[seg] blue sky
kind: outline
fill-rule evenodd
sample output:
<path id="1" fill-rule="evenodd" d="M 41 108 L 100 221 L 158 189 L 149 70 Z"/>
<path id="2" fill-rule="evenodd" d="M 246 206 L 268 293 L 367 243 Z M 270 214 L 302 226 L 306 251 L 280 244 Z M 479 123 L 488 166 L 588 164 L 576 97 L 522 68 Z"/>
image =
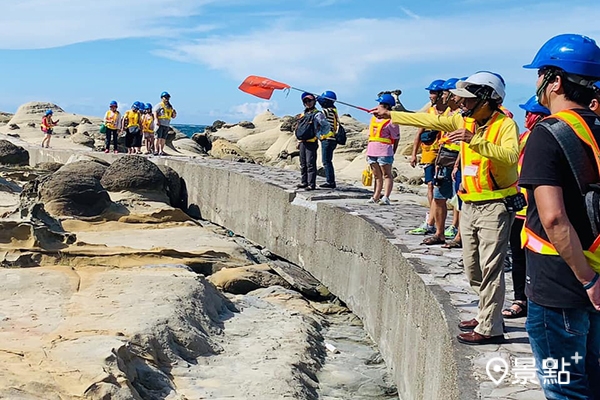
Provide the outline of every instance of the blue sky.
<path id="1" fill-rule="evenodd" d="M 523 116 L 517 105 L 533 95 L 536 73 L 520 68 L 531 60 L 537 50 L 548 38 L 561 33 L 582 33 L 600 41 L 600 3 L 596 0 L 545 1 L 509 0 L 494 2 L 487 0 L 382 0 L 375 2 L 340 0 L 273 1 L 269 0 L 102 0 L 19 0 L 3 4 L 0 22 L 0 70 L 4 78 L 0 87 L 0 110 L 14 112 L 20 104 L 30 101 L 50 101 L 70 112 L 102 116 L 109 101 L 115 99 L 126 109 L 134 100 L 155 103 L 163 89 L 170 92 L 181 123 L 211 124 L 216 118 L 232 122 L 248 119 L 267 108 L 278 115 L 295 114 L 302 108 L 298 93 L 275 92 L 271 100 L 265 101 L 239 91 L 238 86 L 247 75 L 261 75 L 312 91 L 335 90 L 340 100 L 366 107 L 373 107 L 375 96 L 380 90 L 403 89 L 402 101 L 409 108 L 420 108 L 427 100 L 426 86 L 431 80 L 465 76 L 480 70 L 491 70 L 502 74 L 507 82 L 506 106 L 515 113 L 520 123 Z M 368 114 L 341 106 L 340 110 L 367 122 Z"/>

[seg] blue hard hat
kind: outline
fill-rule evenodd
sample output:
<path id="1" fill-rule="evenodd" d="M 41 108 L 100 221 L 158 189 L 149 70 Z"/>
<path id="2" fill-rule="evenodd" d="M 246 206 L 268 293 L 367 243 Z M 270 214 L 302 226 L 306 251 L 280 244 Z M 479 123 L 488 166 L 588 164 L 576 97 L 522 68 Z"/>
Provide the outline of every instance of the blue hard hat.
<path id="1" fill-rule="evenodd" d="M 52 113 L 54 112 L 50 109 L 46 110 L 45 114 L 46 116 L 54 114 Z"/>
<path id="2" fill-rule="evenodd" d="M 131 108 L 134 109 L 140 109 L 140 103 L 137 101 L 133 103 Z"/>
<path id="3" fill-rule="evenodd" d="M 545 107 L 539 104 L 538 100 L 536 95 L 533 95 L 532 97 L 528 99 L 528 101 L 523 104 L 520 104 L 519 107 L 524 110 L 528 112 L 534 113 L 538 113 L 546 115 L 550 115 L 551 114 L 549 110 Z"/>
<path id="4" fill-rule="evenodd" d="M 524 68 L 533 69 L 537 69 L 547 66 L 557 67 L 569 74 L 573 74 L 588 77 L 600 78 L 600 49 L 594 40 L 586 36 L 575 34 L 561 34 L 550 39 L 539 50 L 531 63 L 523 66 Z"/>
<path id="5" fill-rule="evenodd" d="M 596 90 L 600 90 L 600 81 L 598 81 L 594 83 L 594 87 Z"/>
<path id="6" fill-rule="evenodd" d="M 328 91 L 324 91 L 319 97 L 327 98 L 329 100 L 337 100 L 337 96 L 335 92 L 327 90 Z"/>
<path id="7" fill-rule="evenodd" d="M 114 100 L 110 102 L 109 106 L 118 106 L 118 105 L 117 101 Z"/>
<path id="8" fill-rule="evenodd" d="M 447 90 L 456 89 L 456 82 L 460 81 L 459 80 L 458 78 L 451 78 L 447 80 L 446 80 L 442 86 L 442 90 Z"/>
<path id="9" fill-rule="evenodd" d="M 163 91 L 160 96 L 161 98 L 166 97 L 170 97 L 170 94 L 168 92 L 164 91 Z"/>
<path id="10" fill-rule="evenodd" d="M 441 79 L 436 79 L 438 80 L 435 80 L 427 87 L 424 89 L 431 91 L 443 91 L 442 86 L 445 82 L 445 81 Z"/>
<path id="11" fill-rule="evenodd" d="M 394 105 L 395 107 L 396 102 L 394 98 L 391 94 L 382 94 L 382 95 L 377 98 L 379 99 L 376 99 L 377 102 L 381 104 L 387 104 L 393 107 Z"/>
<path id="12" fill-rule="evenodd" d="M 303 92 L 301 96 L 301 98 L 303 101 L 306 97 L 311 96 L 314 98 L 315 96 L 311 93 L 307 92 Z"/>
<path id="13" fill-rule="evenodd" d="M 145 104 L 145 109 L 148 110 L 152 110 L 153 106 L 152 108 L 152 104 L 148 103 Z"/>

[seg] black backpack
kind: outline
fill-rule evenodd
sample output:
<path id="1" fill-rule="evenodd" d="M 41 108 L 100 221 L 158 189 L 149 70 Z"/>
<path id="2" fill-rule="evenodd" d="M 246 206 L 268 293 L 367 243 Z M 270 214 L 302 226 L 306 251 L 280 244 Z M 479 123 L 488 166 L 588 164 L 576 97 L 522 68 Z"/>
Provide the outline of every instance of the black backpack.
<path id="1" fill-rule="evenodd" d="M 338 129 L 335 135 L 336 142 L 340 145 L 345 145 L 347 141 L 347 134 L 345 129 L 342 124 L 338 122 Z"/>
<path id="2" fill-rule="evenodd" d="M 438 137 L 439 133 L 439 131 L 427 130 L 422 133 L 421 132 L 420 138 L 421 142 L 426 145 L 431 145 L 435 142 Z"/>
<path id="3" fill-rule="evenodd" d="M 314 123 L 314 119 L 317 112 L 310 112 L 302 115 L 298 121 L 296 129 L 295 134 L 298 140 L 302 141 L 306 141 L 312 139 L 316 137 L 316 133 Z"/>

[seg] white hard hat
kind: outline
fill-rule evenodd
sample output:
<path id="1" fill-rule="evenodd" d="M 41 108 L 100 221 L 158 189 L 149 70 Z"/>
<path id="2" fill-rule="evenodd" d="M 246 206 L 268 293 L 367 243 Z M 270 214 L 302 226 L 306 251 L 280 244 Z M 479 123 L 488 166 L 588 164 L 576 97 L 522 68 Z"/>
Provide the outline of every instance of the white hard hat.
<path id="1" fill-rule="evenodd" d="M 456 89 L 452 89 L 451 92 L 459 97 L 468 98 L 474 98 L 479 97 L 476 91 L 467 89 L 470 85 L 485 86 L 494 90 L 491 95 L 491 99 L 502 101 L 505 96 L 505 83 L 503 79 L 499 74 L 487 71 L 480 71 L 470 76 L 465 80 L 458 81 L 456 84 Z"/>

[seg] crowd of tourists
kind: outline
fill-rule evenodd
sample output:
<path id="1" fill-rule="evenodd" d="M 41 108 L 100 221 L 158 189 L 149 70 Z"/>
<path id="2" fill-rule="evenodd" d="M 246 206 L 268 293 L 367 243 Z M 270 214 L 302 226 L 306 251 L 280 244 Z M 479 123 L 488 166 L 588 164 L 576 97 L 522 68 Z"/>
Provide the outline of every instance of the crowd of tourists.
<path id="1" fill-rule="evenodd" d="M 504 318 L 526 317 L 526 327 L 541 383 L 548 399 L 600 399 L 600 146 L 600 49 L 592 38 L 573 34 L 563 34 L 548 40 L 525 68 L 537 70 L 536 94 L 524 104 L 526 132 L 520 133 L 511 113 L 503 107 L 506 85 L 501 75 L 488 71 L 479 71 L 467 77 L 433 81 L 427 88 L 431 104 L 427 112 L 394 111 L 395 99 L 389 94 L 380 95 L 369 126 L 367 157 L 374 179 L 374 192 L 369 202 L 388 206 L 393 183 L 391 169 L 399 138 L 399 125 L 418 127 L 411 158 L 411 165 L 422 164 L 428 189 L 429 212 L 423 225 L 410 233 L 428 234 L 423 244 L 462 248 L 464 270 L 471 287 L 480 297 L 477 318 L 459 322 L 458 342 L 469 345 L 499 344 L 504 342 Z M 301 188 L 316 190 L 316 157 L 320 141 L 327 182 L 321 186 L 332 189 L 336 186 L 332 158 L 340 126 L 335 106 L 336 94 L 330 91 L 318 96 L 303 92 L 304 113 L 300 116 L 297 131 L 301 165 Z M 512 251 L 515 300 L 511 307 L 503 310 L 505 298 L 504 263 L 509 247 Z M 561 367 L 571 375 L 567 386 L 557 380 L 542 379 L 548 359 L 562 361 Z M 448 200 L 457 199 L 451 226 L 445 227 Z M 582 361 L 569 362 L 579 356 Z"/>
<path id="2" fill-rule="evenodd" d="M 132 104 L 131 108 L 122 115 L 118 110 L 118 104 L 115 100 L 110 102 L 109 109 L 105 114 L 101 131 L 106 134 L 105 145 L 105 152 L 109 153 L 112 142 L 114 152 L 118 154 L 117 143 L 119 134 L 125 134 L 125 145 L 128 154 L 144 154 L 163 155 L 171 120 L 178 115 L 170 102 L 171 95 L 167 92 L 162 92 L 160 96 L 161 100 L 154 108 L 151 104 L 137 101 Z M 142 152 L 142 147 L 145 147 L 145 153 Z"/>

